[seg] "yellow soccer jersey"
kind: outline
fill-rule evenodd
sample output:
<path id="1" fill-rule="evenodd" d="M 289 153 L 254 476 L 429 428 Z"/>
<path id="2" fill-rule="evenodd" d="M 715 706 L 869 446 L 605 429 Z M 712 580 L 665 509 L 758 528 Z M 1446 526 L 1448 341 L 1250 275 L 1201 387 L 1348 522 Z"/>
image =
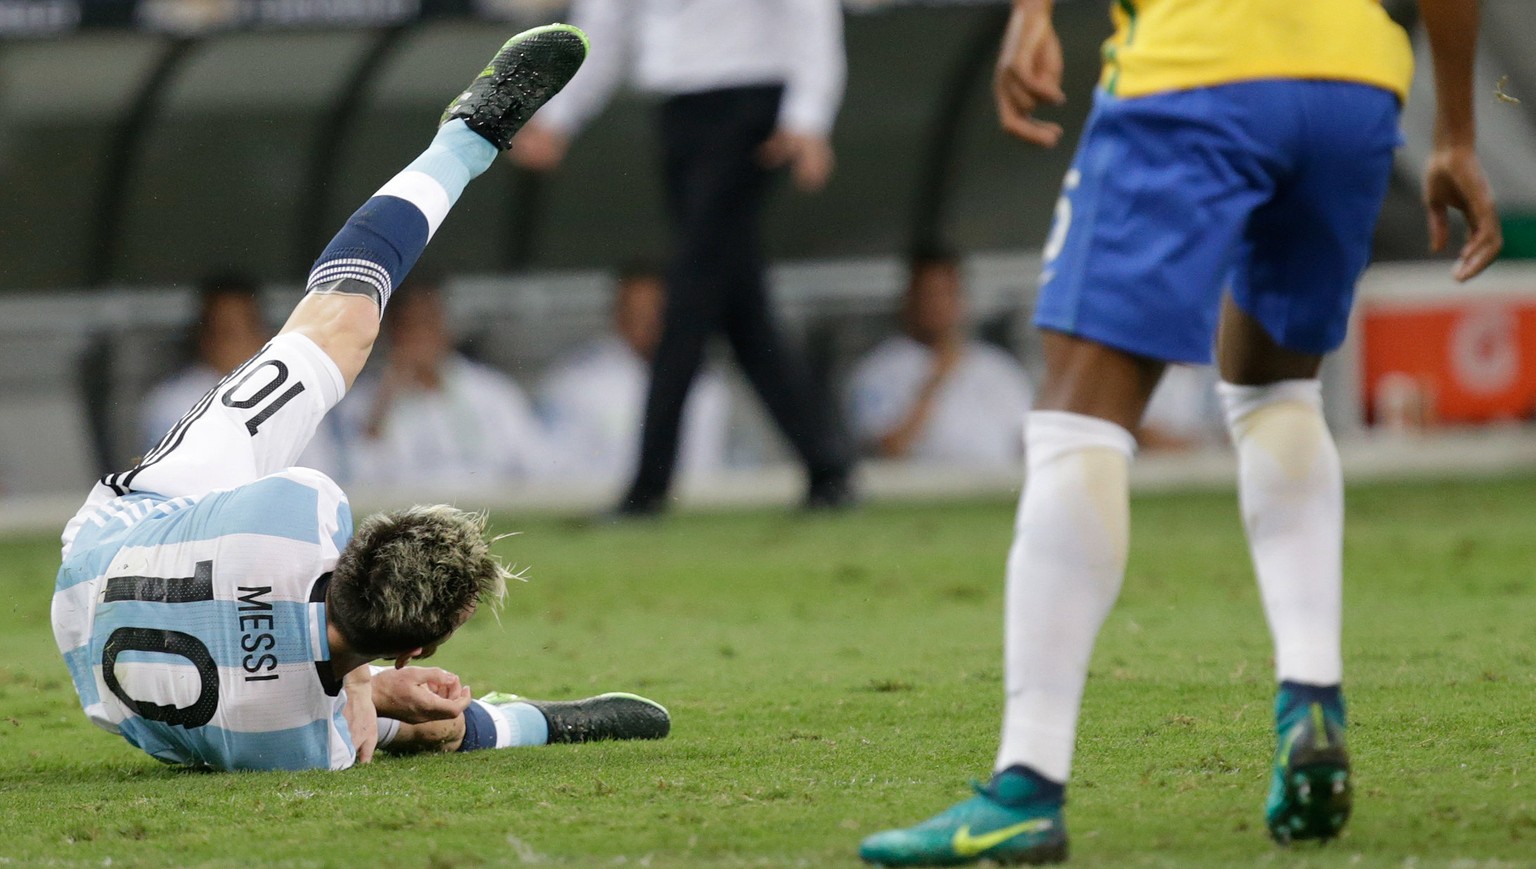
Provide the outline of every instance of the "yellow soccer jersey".
<path id="1" fill-rule="evenodd" d="M 1406 32 L 1388 17 L 1378 0 L 1112 0 L 1111 13 L 1117 32 L 1103 45 L 1104 63 L 1101 86 L 1111 94 L 1128 97 L 1248 80 L 1281 78 L 1355 81 L 1391 90 L 1405 101 L 1412 72 L 1412 55 Z"/>

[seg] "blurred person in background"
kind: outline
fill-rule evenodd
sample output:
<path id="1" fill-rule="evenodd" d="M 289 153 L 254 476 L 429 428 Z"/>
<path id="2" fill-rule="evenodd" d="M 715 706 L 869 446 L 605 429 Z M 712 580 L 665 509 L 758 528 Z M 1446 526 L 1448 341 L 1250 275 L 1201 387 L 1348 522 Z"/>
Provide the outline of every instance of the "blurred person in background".
<path id="1" fill-rule="evenodd" d="M 876 833 L 860 845 L 863 860 L 889 866 L 1060 862 L 1069 852 L 1063 809 L 1091 652 L 1124 580 L 1129 537 L 1129 469 L 1143 412 L 1168 363 L 1218 364 L 1218 389 L 1237 457 L 1241 512 L 1274 649 L 1274 752 L 1264 814 L 1267 831 L 1280 844 L 1337 837 L 1353 809 L 1342 678 L 1343 482 L 1338 452 L 1323 416 L 1319 367 L 1345 336 L 1356 283 L 1370 259 L 1374 229 L 1388 189 L 1413 62 L 1408 36 L 1375 0 L 1121 0 L 1111 8 L 1116 30 L 1104 46 L 1102 76 L 1046 242 L 1034 322 L 1041 330 L 1047 368 L 1026 426 L 1027 470 L 1007 566 L 1003 727 L 991 779 L 970 798 L 915 826 Z M 1469 228 L 1451 275 L 1467 281 L 1488 266 L 1503 247 L 1500 223 L 1475 147 L 1472 77 L 1480 7 L 1464 0 L 1420 0 L 1435 76 L 1436 126 L 1423 188 L 1433 249 L 1448 242 L 1448 209 L 1460 210 Z M 993 85 L 1003 128 L 1028 143 L 1054 147 L 1064 131 L 1034 114 L 1041 104 L 1060 105 L 1063 60 L 1050 0 L 1014 0 Z"/>
<path id="2" fill-rule="evenodd" d="M 847 411 L 854 431 L 864 449 L 873 455 L 925 464 L 991 467 L 1018 465 L 1023 456 L 1023 422 L 1031 400 L 1030 382 L 1024 368 L 1010 353 L 968 335 L 968 315 L 959 259 L 952 251 L 932 251 L 913 256 L 901 310 L 902 333 L 887 338 L 856 364 L 850 380 Z"/>
<path id="3" fill-rule="evenodd" d="M 1225 445 L 1227 438 L 1223 414 L 1216 392 L 1218 376 L 1213 367 L 1200 365 L 1168 365 L 1151 397 L 1136 433 L 1138 451 L 1146 453 L 1172 453 L 1196 451 Z"/>
<path id="4" fill-rule="evenodd" d="M 650 367 L 660 337 L 666 290 L 661 272 L 645 263 L 634 263 L 621 270 L 615 288 L 612 332 L 554 362 L 541 383 L 535 403 L 558 462 L 560 476 L 620 484 L 635 464 Z M 694 380 L 684 406 L 679 461 L 684 476 L 704 476 L 723 469 L 729 421 L 729 391 L 721 375 L 707 367 Z"/>
<path id="5" fill-rule="evenodd" d="M 275 334 L 262 315 L 256 281 L 231 271 L 205 278 L 199 289 L 197 318 L 189 327 L 187 343 L 193 355 L 190 364 L 153 386 L 142 402 L 139 418 L 139 447 L 141 454 L 150 451 L 176 424 L 216 383 L 257 352 Z M 342 435 L 338 418 L 327 417 L 296 463 L 300 466 L 315 468 L 343 481 L 348 476 L 340 440 Z"/>
<path id="6" fill-rule="evenodd" d="M 493 368 L 471 360 L 456 350 L 442 289 L 435 278 L 413 278 L 399 288 L 383 325 L 388 340 L 382 369 L 362 379 L 348 399 L 349 430 L 352 434 L 355 476 L 359 482 L 381 484 L 416 484 L 457 488 L 500 484 L 547 477 L 554 471 L 554 461 L 530 402 L 514 379 Z"/>
<path id="7" fill-rule="evenodd" d="M 578 0 L 571 5 L 572 22 L 588 31 L 595 49 L 591 60 L 558 100 L 552 101 L 513 142 L 512 157 L 523 167 L 546 172 L 561 164 L 571 138 L 605 105 L 632 61 L 641 88 L 662 97 L 658 112 L 668 207 L 674 231 L 664 326 L 652 363 L 636 475 L 618 510 L 620 515 L 650 515 L 664 510 L 675 466 L 684 404 L 712 333 L 724 332 L 740 367 L 807 470 L 806 507 L 838 507 L 851 503 L 851 451 L 839 429 L 830 397 L 815 383 L 805 356 L 785 340 L 770 308 L 760 236 L 760 217 L 774 169 L 787 166 L 799 190 L 817 192 L 828 183 L 834 164 L 829 134 L 842 97 L 845 75 L 840 2 L 833 0 Z"/>

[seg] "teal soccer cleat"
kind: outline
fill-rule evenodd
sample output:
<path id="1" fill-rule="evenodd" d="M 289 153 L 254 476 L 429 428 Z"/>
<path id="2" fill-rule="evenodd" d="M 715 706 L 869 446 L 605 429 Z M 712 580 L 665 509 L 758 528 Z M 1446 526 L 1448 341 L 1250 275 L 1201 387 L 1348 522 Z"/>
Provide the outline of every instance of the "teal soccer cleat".
<path id="1" fill-rule="evenodd" d="M 860 858 L 869 863 L 888 867 L 961 865 L 985 860 L 1001 864 L 1037 864 L 1058 863 L 1066 860 L 1068 849 L 1060 787 L 1019 766 L 997 773 L 988 785 L 973 784 L 977 795 L 914 827 L 879 832 L 865 839 L 860 847 Z"/>
<path id="2" fill-rule="evenodd" d="M 444 111 L 439 124 L 461 117 L 470 128 L 501 150 L 507 150 L 513 137 L 539 108 L 563 88 L 577 72 L 588 54 L 588 40 L 580 29 L 564 24 L 552 24 L 520 33 L 508 40 L 475 79 Z"/>
<path id="3" fill-rule="evenodd" d="M 1274 840 L 1283 846 L 1298 840 L 1316 839 L 1326 841 L 1339 835 L 1351 813 L 1352 799 L 1349 758 L 1344 738 L 1345 718 L 1342 699 L 1333 688 L 1331 698 L 1301 699 L 1297 693 L 1311 693 L 1317 690 L 1285 683 L 1277 699 L 1277 733 L 1279 742 L 1266 809 L 1266 824 Z"/>

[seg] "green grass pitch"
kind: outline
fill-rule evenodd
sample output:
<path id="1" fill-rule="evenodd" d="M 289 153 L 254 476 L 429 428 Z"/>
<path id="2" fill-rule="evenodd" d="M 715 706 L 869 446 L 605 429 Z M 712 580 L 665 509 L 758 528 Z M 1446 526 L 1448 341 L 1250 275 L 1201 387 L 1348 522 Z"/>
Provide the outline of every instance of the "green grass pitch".
<path id="1" fill-rule="evenodd" d="M 166 768 L 85 722 L 55 651 L 47 619 L 57 544 L 37 537 L 0 543 L 0 865 L 104 866 L 755 866 L 854 867 L 859 837 L 882 827 L 915 822 L 967 795 L 966 780 L 988 772 L 999 728 L 1002 566 L 1011 532 L 1012 504 L 988 502 L 870 506 L 848 515 L 808 518 L 773 510 L 679 515 L 665 522 L 591 529 L 556 519 L 500 517 L 499 528 L 525 531 L 497 545 L 504 557 L 530 569 L 499 621 L 482 612 L 438 657 L 476 688 L 555 698 L 634 689 L 669 704 L 676 724 L 669 740 L 394 759 L 344 773 L 210 774 Z M 1346 653 L 1358 806 L 1345 836 L 1330 846 L 1276 850 L 1263 833 L 1261 809 L 1271 751 L 1271 651 L 1231 493 L 1137 497 L 1126 592 L 1101 636 L 1085 703 L 1068 818 L 1075 866 L 1474 867 L 1536 866 L 1536 479 L 1508 481 L 1353 486 L 1348 501 Z"/>

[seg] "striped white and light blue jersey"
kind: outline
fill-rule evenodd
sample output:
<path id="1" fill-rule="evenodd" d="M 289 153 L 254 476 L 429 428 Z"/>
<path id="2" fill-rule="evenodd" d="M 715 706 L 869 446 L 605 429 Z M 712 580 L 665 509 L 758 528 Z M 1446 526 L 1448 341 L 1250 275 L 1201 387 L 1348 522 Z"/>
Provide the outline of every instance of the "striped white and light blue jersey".
<path id="1" fill-rule="evenodd" d="M 56 639 L 88 718 L 162 761 L 227 769 L 341 769 L 352 765 L 355 752 L 342 711 L 346 697 L 330 668 L 324 599 L 329 576 L 352 533 L 351 509 L 341 488 L 319 471 L 291 467 L 240 486 L 193 497 L 170 498 L 139 492 L 88 504 L 67 532 L 51 613 Z"/>

